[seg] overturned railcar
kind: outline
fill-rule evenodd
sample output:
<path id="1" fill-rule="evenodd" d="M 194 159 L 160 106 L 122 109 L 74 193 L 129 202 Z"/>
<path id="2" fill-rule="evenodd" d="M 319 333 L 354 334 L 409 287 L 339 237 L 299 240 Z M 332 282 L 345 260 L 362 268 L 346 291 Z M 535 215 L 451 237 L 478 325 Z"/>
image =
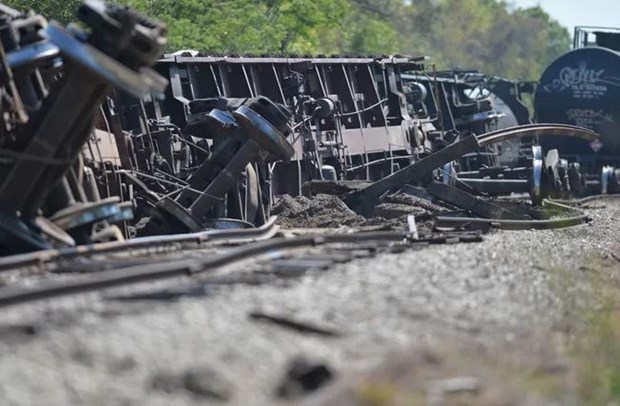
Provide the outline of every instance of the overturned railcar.
<path id="1" fill-rule="evenodd" d="M 164 100 L 138 100 L 119 95 L 117 102 L 123 129 L 144 132 L 144 116 L 153 122 L 166 120 L 181 129 L 196 142 L 214 137 L 193 125 L 192 120 L 211 106 L 215 108 L 217 99 L 238 100 L 262 96 L 285 107 L 292 113 L 293 135 L 289 140 L 296 151 L 290 162 L 280 162 L 273 165 L 271 186 L 274 194 L 300 193 L 304 181 L 327 178 L 377 180 L 448 143 L 464 131 L 480 134 L 490 130 L 498 118 L 488 93 L 474 93 L 476 86 L 463 79 L 462 75 L 441 73 L 434 75 L 424 73 L 423 58 L 392 56 L 362 57 L 321 56 L 315 57 L 240 56 L 206 55 L 191 51 L 184 51 L 162 57 L 155 68 L 171 82 Z M 494 154 L 483 155 L 482 159 L 494 159 Z"/>
<path id="2" fill-rule="evenodd" d="M 588 169 L 598 169 L 605 165 L 619 166 L 620 160 L 620 29 L 576 27 L 574 49 L 555 60 L 543 73 L 535 95 L 535 112 L 537 121 L 543 123 L 559 123 L 576 125 L 594 130 L 602 136 L 600 141 L 588 142 L 577 139 L 542 139 L 541 144 L 547 149 L 557 147 L 564 156 L 578 159 Z"/>

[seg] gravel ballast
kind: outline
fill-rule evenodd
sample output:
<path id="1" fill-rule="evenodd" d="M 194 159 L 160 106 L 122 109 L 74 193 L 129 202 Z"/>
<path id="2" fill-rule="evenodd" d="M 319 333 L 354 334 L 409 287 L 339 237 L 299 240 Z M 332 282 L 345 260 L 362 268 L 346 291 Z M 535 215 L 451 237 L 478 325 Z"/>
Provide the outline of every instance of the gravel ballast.
<path id="1" fill-rule="evenodd" d="M 607 202 L 590 211 L 594 221 L 589 225 L 555 231 L 498 232 L 488 235 L 482 243 L 435 246 L 358 260 L 310 273 L 298 279 L 272 284 L 217 287 L 203 295 L 173 301 L 105 302 L 95 296 L 75 300 L 71 305 L 43 304 L 7 309 L 0 316 L 0 395 L 3 405 L 192 405 L 217 404 L 249 405 L 298 404 L 299 400 L 281 399 L 276 394 L 291 360 L 304 357 L 326 364 L 337 379 L 380 366 L 395 349 L 453 339 L 498 346 L 534 331 L 553 331 L 564 320 L 566 304 L 551 281 L 549 268 L 574 273 L 594 259 L 620 252 L 620 203 Z M 340 334 L 334 337 L 302 333 L 254 320 L 248 316 L 257 310 L 331 328 Z M 354 219 L 354 215 L 341 211 L 341 215 Z"/>

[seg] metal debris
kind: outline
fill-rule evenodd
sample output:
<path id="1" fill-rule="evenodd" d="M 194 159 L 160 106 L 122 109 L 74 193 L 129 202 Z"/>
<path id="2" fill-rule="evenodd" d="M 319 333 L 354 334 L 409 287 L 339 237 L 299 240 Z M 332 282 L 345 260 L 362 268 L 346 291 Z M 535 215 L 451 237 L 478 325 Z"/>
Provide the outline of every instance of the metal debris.
<path id="1" fill-rule="evenodd" d="M 292 330 L 302 333 L 319 335 L 325 337 L 339 337 L 343 334 L 332 329 L 315 325 L 308 322 L 302 322 L 288 317 L 278 316 L 257 311 L 250 313 L 249 317 L 254 320 L 267 322 Z"/>

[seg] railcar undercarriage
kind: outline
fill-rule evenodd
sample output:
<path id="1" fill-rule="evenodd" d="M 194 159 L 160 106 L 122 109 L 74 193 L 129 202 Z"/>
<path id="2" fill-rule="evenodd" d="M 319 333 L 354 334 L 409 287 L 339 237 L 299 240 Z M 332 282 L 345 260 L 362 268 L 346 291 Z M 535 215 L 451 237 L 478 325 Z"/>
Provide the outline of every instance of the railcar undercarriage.
<path id="1" fill-rule="evenodd" d="M 90 0 L 77 11 L 83 28 L 64 28 L 42 16 L 3 8 L 1 53 L 3 105 L 0 174 L 0 248 L 3 255 L 23 254 L 5 259 L 7 266 L 133 249 L 153 245 L 193 244 L 249 234 L 241 240 L 274 235 L 277 222 L 271 213 L 297 214 L 309 205 L 301 199 L 331 194 L 334 211 L 372 219 L 383 202 L 405 198 L 412 206 L 436 208 L 416 219 L 402 212 L 398 238 L 435 238 L 433 233 L 494 227 L 523 228 L 563 227 L 586 222 L 588 217 L 552 200 L 618 192 L 620 171 L 606 166 L 599 181 L 582 174 L 579 162 L 562 159 L 556 150 L 543 151 L 536 141 L 542 137 L 573 137 L 593 142 L 599 138 L 593 131 L 569 125 L 531 123 L 522 99 L 528 85 L 474 72 L 428 70 L 427 58 L 400 56 L 351 57 L 337 56 L 216 56 L 187 51 L 161 56 L 165 42 L 165 27 L 128 9 Z M 420 237 L 416 221 L 429 223 L 428 233 Z M 300 206 L 292 210 L 285 202 Z"/>

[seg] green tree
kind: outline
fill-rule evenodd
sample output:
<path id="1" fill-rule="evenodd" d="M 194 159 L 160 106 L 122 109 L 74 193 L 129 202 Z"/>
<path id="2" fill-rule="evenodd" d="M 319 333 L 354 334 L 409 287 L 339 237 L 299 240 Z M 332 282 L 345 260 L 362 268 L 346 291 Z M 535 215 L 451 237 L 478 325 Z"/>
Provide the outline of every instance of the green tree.
<path id="1" fill-rule="evenodd" d="M 570 37 L 568 31 L 539 7 L 509 11 L 506 3 L 493 0 L 441 0 L 437 3 L 430 0 L 418 0 L 413 3 L 420 7 L 412 14 L 409 35 L 420 39 L 410 44 L 405 44 L 405 48 L 408 53 L 416 53 L 411 47 L 422 46 L 417 50 L 431 56 L 440 67 L 449 68 L 478 69 L 486 73 L 531 80 L 536 80 L 547 65 L 559 55 L 570 48 Z"/>
<path id="2" fill-rule="evenodd" d="M 74 21 L 75 12 L 82 2 L 81 0 L 3 0 L 2 2 L 8 6 L 21 11 L 25 11 L 34 10 L 39 13 L 43 14 L 64 24 Z"/>
<path id="3" fill-rule="evenodd" d="M 313 1 L 295 0 L 261 0 L 257 1 L 239 0 L 218 1 L 212 0 L 163 0 L 159 1 L 139 0 L 125 0 L 126 3 L 166 23 L 169 28 L 169 49 L 190 48 L 214 52 L 236 52 L 249 53 L 288 52 L 311 53 L 320 48 L 320 28 L 334 26 L 342 19 L 348 4 L 346 0 L 317 0 Z"/>
<path id="4" fill-rule="evenodd" d="M 547 64 L 570 47 L 570 36 L 567 30 L 554 20 L 540 7 L 510 10 L 505 2 L 495 0 L 202 0 L 118 0 L 168 24 L 169 35 L 168 50 L 193 49 L 214 53 L 239 53 L 356 54 L 388 54 L 429 55 L 440 69 L 454 68 L 478 69 L 486 73 L 535 80 Z M 23 10 L 34 9 L 63 23 L 71 21 L 81 0 L 6 0 L 7 5 Z"/>

